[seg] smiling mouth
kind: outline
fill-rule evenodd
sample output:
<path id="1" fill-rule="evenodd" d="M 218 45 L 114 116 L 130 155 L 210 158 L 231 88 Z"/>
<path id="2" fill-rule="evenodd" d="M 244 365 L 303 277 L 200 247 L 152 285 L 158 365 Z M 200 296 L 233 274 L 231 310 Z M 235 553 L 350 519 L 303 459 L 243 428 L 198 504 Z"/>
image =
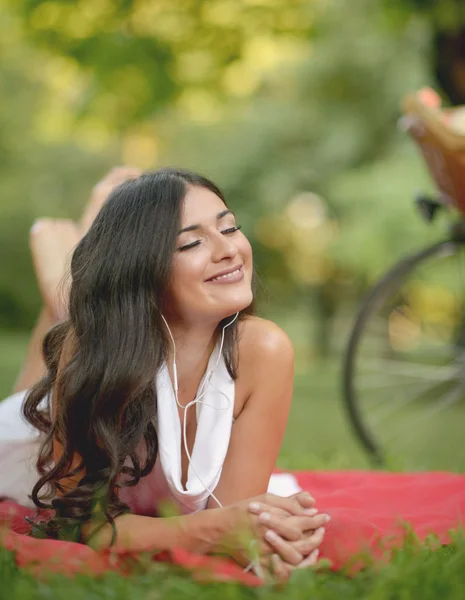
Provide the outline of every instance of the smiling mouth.
<path id="1" fill-rule="evenodd" d="M 241 265 L 232 271 L 207 280 L 207 282 L 220 282 L 235 281 L 243 278 L 243 266 Z"/>

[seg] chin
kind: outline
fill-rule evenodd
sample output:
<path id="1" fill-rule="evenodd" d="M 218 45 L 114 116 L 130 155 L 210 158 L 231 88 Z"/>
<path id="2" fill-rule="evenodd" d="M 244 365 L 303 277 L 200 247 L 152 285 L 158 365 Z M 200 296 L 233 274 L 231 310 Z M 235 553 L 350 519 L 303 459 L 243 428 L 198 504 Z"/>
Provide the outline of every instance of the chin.
<path id="1" fill-rule="evenodd" d="M 247 293 L 243 293 L 234 298 L 235 299 L 231 298 L 229 302 L 225 302 L 221 307 L 220 318 L 221 320 L 229 316 L 244 310 L 252 304 L 253 300 L 253 295 L 251 291 Z"/>

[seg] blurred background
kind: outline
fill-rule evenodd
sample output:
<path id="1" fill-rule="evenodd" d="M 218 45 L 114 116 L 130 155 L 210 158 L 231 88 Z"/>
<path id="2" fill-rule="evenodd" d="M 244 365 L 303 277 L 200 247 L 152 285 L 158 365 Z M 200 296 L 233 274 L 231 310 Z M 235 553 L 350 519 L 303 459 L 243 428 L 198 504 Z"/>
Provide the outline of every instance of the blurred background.
<path id="1" fill-rule="evenodd" d="M 149 169 L 174 164 L 203 172 L 221 186 L 251 241 L 260 280 L 259 313 L 278 322 L 292 338 L 296 351 L 296 385 L 294 405 L 279 465 L 286 468 L 361 468 L 371 464 L 349 427 L 341 395 L 341 364 L 347 337 L 364 291 L 401 257 L 445 236 L 443 217 L 428 226 L 419 217 L 412 200 L 417 190 L 435 192 L 426 167 L 412 141 L 397 126 L 403 95 L 430 84 L 451 104 L 465 103 L 465 6 L 458 0 L 16 0 L 1 0 L 0 193 L 0 398 L 10 393 L 41 303 L 28 248 L 28 232 L 35 219 L 42 216 L 78 218 L 93 185 L 114 165 L 127 164 Z M 464 468 L 463 422 L 447 416 L 440 430 L 419 427 L 422 442 L 392 458 L 392 468 Z M 422 296 L 435 305 L 437 298 L 426 287 Z M 418 413 L 402 435 L 409 438 Z M 387 381 L 388 398 L 398 393 Z"/>

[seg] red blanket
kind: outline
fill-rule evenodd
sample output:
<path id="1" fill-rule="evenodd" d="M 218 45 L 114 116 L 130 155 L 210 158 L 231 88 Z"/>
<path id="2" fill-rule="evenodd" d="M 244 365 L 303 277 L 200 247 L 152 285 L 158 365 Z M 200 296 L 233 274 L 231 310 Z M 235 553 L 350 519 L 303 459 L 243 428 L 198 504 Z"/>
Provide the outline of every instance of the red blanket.
<path id="1" fill-rule="evenodd" d="M 302 489 L 308 489 L 317 500 L 317 508 L 332 515 L 321 550 L 321 557 L 331 559 L 334 569 L 340 568 L 362 551 L 367 551 L 376 558 L 388 549 L 401 544 L 407 530 L 405 524 L 422 540 L 433 532 L 441 544 L 447 544 L 450 540 L 449 530 L 462 527 L 465 517 L 465 476 L 446 473 L 394 474 L 374 472 L 294 472 Z M 35 512 L 10 502 L 0 502 L 0 524 L 5 528 L 2 543 L 6 548 L 15 552 L 18 566 L 32 568 L 42 573 L 47 569 L 68 574 L 79 572 L 99 574 L 109 570 L 129 571 L 137 557 L 107 551 L 99 553 L 84 545 L 68 542 L 34 539 L 25 535 L 30 530 L 24 516 L 33 516 Z M 243 572 L 241 567 L 226 559 L 198 556 L 178 550 L 159 554 L 152 558 L 184 566 L 198 573 L 208 570 L 218 579 L 237 579 L 248 585 L 257 585 L 261 582 L 255 575 Z"/>

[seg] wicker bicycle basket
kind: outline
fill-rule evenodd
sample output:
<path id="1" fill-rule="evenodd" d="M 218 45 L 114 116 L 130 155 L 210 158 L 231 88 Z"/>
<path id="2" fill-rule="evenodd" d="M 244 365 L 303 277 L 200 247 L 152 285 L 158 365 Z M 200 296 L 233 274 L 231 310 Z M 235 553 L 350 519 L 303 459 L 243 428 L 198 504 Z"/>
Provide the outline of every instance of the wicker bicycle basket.
<path id="1" fill-rule="evenodd" d="M 441 109 L 429 107 L 423 102 L 418 94 L 413 94 L 406 97 L 403 103 L 403 123 L 405 128 L 418 145 L 429 168 L 431 174 L 440 193 L 440 201 L 455 207 L 465 215 L 465 135 L 454 130 L 454 121 L 460 110 L 462 118 L 465 110 L 462 106 L 458 109 Z"/>

